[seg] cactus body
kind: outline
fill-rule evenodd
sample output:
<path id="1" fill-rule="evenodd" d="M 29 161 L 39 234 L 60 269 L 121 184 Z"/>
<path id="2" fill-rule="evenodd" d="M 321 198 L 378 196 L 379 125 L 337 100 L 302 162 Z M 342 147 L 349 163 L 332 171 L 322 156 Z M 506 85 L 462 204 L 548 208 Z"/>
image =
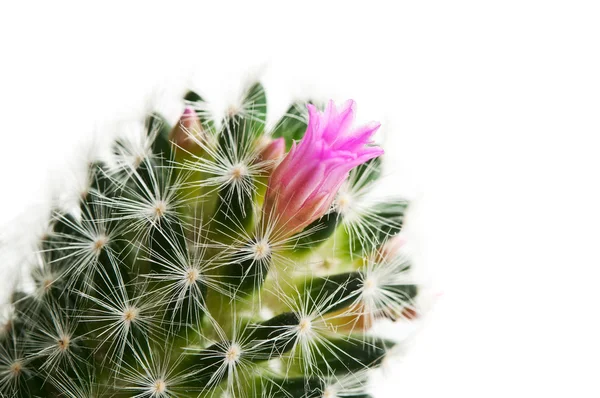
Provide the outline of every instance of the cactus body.
<path id="1" fill-rule="evenodd" d="M 412 308 L 418 287 L 408 278 L 409 265 L 403 256 L 385 254 L 385 246 L 401 231 L 407 202 L 390 199 L 373 204 L 361 200 L 381 175 L 380 150 L 369 144 L 358 147 L 351 136 L 340 150 L 352 164 L 349 176 L 342 161 L 319 176 L 320 166 L 332 159 L 319 159 L 313 176 L 306 172 L 306 184 L 282 173 L 308 149 L 303 137 L 318 130 L 333 148 L 337 143 L 336 133 L 309 121 L 319 110 L 296 102 L 271 130 L 266 123 L 267 103 L 264 88 L 257 82 L 244 93 L 242 102 L 219 123 L 213 120 L 202 97 L 190 91 L 184 98 L 185 112 L 173 127 L 156 114 L 149 115 L 137 146 L 126 140 L 115 142 L 111 159 L 101 159 L 89 165 L 89 185 L 76 212 L 56 211 L 51 218 L 50 231 L 39 244 L 33 291 L 15 291 L 3 316 L 0 334 L 0 395 L 13 397 L 367 397 L 366 378 L 369 370 L 378 367 L 395 342 L 374 337 L 368 330 L 378 318 L 396 319 Z M 345 130 L 353 114 L 353 104 L 338 112 L 330 103 L 321 122 L 338 117 Z M 302 158 L 294 170 L 302 176 Z M 340 174 L 335 182 L 329 181 L 329 174 Z"/>

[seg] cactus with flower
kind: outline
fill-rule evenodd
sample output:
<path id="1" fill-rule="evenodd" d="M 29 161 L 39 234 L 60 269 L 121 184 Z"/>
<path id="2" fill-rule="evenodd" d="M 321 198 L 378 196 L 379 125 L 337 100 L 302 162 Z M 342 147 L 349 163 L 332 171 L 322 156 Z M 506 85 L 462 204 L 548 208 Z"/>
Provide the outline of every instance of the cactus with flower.
<path id="1" fill-rule="evenodd" d="M 413 282 L 409 260 L 399 251 L 401 231 L 408 203 L 398 198 L 375 202 L 365 197 L 381 175 L 383 150 L 371 141 L 380 124 L 355 125 L 355 102 L 318 104 L 296 102 L 273 127 L 266 124 L 267 101 L 262 85 L 256 82 L 245 91 L 240 102 L 217 124 L 202 97 L 191 90 L 184 96 L 181 117 L 172 127 L 156 112 L 147 117 L 138 136 L 120 138 L 113 144 L 111 157 L 90 163 L 87 184 L 76 209 L 55 209 L 34 256 L 37 261 L 32 271 L 33 288 L 15 288 L 9 305 L 4 308 L 0 326 L 0 396 L 29 397 L 368 397 L 368 372 L 380 366 L 397 342 L 379 337 L 371 330 L 378 319 L 411 319 L 416 312 L 417 285 Z"/>

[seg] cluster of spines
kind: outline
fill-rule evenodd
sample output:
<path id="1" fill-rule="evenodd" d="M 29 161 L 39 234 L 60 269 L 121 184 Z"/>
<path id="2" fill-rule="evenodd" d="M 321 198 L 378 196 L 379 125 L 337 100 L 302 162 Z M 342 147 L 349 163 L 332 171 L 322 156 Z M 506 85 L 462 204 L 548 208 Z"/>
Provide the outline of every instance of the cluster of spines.
<path id="1" fill-rule="evenodd" d="M 401 230 L 407 203 L 397 199 L 374 203 L 364 198 L 381 173 L 380 157 L 353 169 L 330 211 L 301 232 L 285 238 L 272 228 L 274 215 L 261 213 L 269 173 L 277 164 L 277 159 L 263 159 L 260 154 L 268 140 L 284 137 L 288 150 L 294 140 L 300 140 L 308 122 L 305 104 L 296 102 L 271 130 L 266 127 L 266 96 L 258 82 L 245 91 L 241 104 L 230 109 L 220 125 L 214 122 L 203 99 L 191 91 L 183 98 L 193 125 L 182 119 L 172 128 L 156 113 L 146 119 L 141 137 L 119 140 L 113 147 L 113 157 L 89 165 L 89 186 L 82 196 L 79 210 L 54 212 L 48 234 L 41 243 L 32 275 L 35 286 L 33 291 L 16 291 L 3 316 L 0 334 L 0 392 L 3 396 L 228 397 L 366 397 L 367 371 L 378 366 L 394 343 L 367 333 L 377 317 L 396 319 L 412 309 L 417 288 L 408 276 L 410 266 L 404 257 L 387 253 L 385 247 Z"/>

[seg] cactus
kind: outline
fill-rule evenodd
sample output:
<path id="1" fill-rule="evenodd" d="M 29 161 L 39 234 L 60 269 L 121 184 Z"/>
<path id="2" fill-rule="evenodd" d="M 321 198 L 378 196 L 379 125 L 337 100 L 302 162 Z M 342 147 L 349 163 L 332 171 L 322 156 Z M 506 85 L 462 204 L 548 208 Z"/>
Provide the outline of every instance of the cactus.
<path id="1" fill-rule="evenodd" d="M 369 141 L 379 124 L 352 127 L 356 105 L 351 100 L 338 108 L 331 101 L 324 108 L 298 101 L 271 129 L 266 123 L 267 102 L 263 86 L 256 82 L 245 91 L 238 107 L 232 107 L 220 123 L 214 121 L 203 98 L 190 90 L 183 99 L 184 114 L 172 127 L 156 112 L 147 117 L 140 136 L 119 138 L 113 145 L 111 156 L 89 163 L 89 183 L 76 210 L 54 209 L 47 232 L 36 249 L 32 289 L 16 289 L 2 315 L 0 335 L 0 395 L 10 397 L 367 397 L 367 380 L 370 370 L 378 367 L 395 344 L 370 332 L 378 318 L 410 318 L 418 288 L 411 280 L 409 260 L 395 251 L 408 202 L 393 198 L 375 203 L 364 198 L 381 174 L 381 149 Z"/>

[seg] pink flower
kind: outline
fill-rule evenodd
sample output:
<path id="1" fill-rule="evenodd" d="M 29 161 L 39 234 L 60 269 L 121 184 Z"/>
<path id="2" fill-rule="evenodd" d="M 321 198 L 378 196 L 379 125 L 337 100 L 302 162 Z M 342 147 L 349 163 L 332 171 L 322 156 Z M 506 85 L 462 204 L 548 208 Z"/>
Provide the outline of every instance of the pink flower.
<path id="1" fill-rule="evenodd" d="M 362 127 L 352 128 L 355 114 L 355 101 L 349 100 L 338 109 L 333 102 L 329 101 L 324 112 L 320 112 L 312 105 L 308 105 L 309 121 L 306 133 L 298 144 L 294 143 L 290 151 L 270 177 L 264 206 L 265 216 L 275 221 L 275 232 L 288 236 L 300 231 L 327 212 L 339 188 L 348 175 L 351 169 L 383 153 L 382 149 L 376 146 L 368 146 L 371 137 L 379 127 L 379 123 L 370 123 Z"/>

